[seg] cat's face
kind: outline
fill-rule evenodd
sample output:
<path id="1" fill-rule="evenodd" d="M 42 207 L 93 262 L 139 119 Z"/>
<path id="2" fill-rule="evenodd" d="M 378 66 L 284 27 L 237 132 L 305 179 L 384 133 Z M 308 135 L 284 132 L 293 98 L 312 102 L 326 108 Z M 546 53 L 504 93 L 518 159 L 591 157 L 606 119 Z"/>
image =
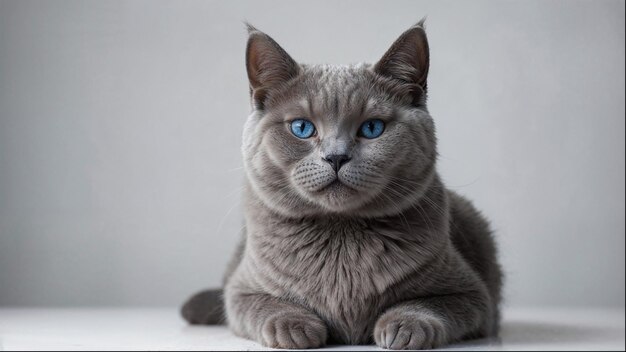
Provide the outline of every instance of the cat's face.
<path id="1" fill-rule="evenodd" d="M 245 167 L 250 185 L 266 205 L 286 215 L 304 215 L 327 214 L 372 216 L 396 213 L 411 204 L 432 177 L 436 155 L 436 146 L 433 122 L 425 107 L 426 75 L 428 67 L 428 49 L 423 28 L 416 26 L 405 32 L 379 62 L 373 66 L 364 64 L 349 66 L 313 66 L 297 64 L 267 35 L 252 29 L 248 45 L 247 60 L 254 109 L 245 126 L 243 149 Z"/>

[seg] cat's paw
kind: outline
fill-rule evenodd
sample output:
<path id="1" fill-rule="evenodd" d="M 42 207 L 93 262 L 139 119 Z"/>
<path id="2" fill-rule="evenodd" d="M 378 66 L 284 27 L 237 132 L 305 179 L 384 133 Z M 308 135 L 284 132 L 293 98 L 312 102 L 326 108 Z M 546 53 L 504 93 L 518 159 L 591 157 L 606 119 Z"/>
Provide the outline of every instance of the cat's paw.
<path id="1" fill-rule="evenodd" d="M 412 312 L 389 312 L 380 317 L 375 326 L 374 333 L 374 338 L 377 345 L 385 349 L 402 350 L 410 350 L 431 349 L 439 347 L 446 343 L 446 333 L 445 326 L 442 320 L 429 314 L 423 314 Z"/>
<path id="2" fill-rule="evenodd" d="M 325 345 L 328 335 L 327 328 L 323 321 L 317 317 L 310 315 L 290 313 L 286 313 L 273 316 L 267 319 L 262 326 L 261 331 L 261 343 L 267 347 L 289 349 L 301 349 L 321 347 Z"/>

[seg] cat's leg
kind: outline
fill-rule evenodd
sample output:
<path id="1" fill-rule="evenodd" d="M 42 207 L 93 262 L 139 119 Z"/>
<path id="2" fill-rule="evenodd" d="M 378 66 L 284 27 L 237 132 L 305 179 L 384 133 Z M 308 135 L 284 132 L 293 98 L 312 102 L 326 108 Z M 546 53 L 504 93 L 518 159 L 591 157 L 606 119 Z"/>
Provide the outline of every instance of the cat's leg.
<path id="1" fill-rule="evenodd" d="M 328 334 L 326 324 L 314 313 L 303 307 L 280 299 L 267 294 L 238 291 L 229 291 L 225 297 L 228 323 L 231 328 L 237 335 L 255 340 L 268 347 L 275 348 L 295 349 L 314 348 L 322 346 L 326 343 Z"/>
<path id="2" fill-rule="evenodd" d="M 448 274 L 438 279 L 437 287 L 429 288 L 435 292 L 440 292 L 431 296 L 419 297 L 399 303 L 387 309 L 377 320 L 374 331 L 374 341 L 381 347 L 389 349 L 427 349 L 436 348 L 467 337 L 486 336 L 492 329 L 494 308 L 485 285 L 464 265 L 450 267 L 442 271 Z"/>

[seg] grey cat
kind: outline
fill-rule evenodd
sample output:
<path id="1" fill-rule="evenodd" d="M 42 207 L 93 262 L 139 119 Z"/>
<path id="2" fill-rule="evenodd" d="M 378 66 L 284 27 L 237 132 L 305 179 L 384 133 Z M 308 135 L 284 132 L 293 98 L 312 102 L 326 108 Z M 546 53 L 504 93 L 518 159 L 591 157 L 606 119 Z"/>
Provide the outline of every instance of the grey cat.
<path id="1" fill-rule="evenodd" d="M 437 152 L 434 123 L 426 107 L 429 50 L 423 21 L 403 33 L 377 63 L 340 66 L 298 64 L 270 37 L 250 25 L 246 59 L 253 108 L 244 128 L 242 149 L 246 176 L 244 197 L 245 235 L 225 275 L 223 294 L 220 290 L 204 291 L 191 298 L 183 308 L 183 316 L 193 324 L 216 324 L 226 321 L 235 334 L 275 348 L 315 348 L 329 343 L 352 344 L 375 344 L 386 349 L 430 349 L 463 339 L 491 336 L 498 334 L 502 276 L 488 223 L 469 201 L 445 187 L 436 171 Z"/>

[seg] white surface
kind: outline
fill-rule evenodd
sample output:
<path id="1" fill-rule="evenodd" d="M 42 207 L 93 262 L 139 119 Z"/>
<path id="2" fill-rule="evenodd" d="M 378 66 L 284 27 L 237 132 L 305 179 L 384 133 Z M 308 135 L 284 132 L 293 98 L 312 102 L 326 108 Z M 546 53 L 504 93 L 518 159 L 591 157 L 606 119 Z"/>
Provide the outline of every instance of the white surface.
<path id="1" fill-rule="evenodd" d="M 171 350 L 253 350 L 264 349 L 259 344 L 233 336 L 226 327 L 188 326 L 181 320 L 175 309 L 0 309 L 0 350 Z M 512 350 L 625 350 L 624 310 L 556 309 L 511 309 L 505 311 L 502 331 L 500 339 L 472 341 L 447 347 L 453 349 Z M 333 349 L 354 350 L 379 350 L 374 346 L 332 346 Z"/>

